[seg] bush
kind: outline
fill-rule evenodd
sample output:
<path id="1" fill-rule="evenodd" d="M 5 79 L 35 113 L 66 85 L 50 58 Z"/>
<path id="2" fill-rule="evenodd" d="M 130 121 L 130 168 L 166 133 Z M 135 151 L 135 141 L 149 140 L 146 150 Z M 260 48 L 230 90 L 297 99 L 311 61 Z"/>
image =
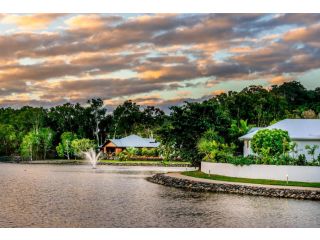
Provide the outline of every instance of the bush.
<path id="1" fill-rule="evenodd" d="M 138 156 L 142 156 L 142 149 L 141 148 L 137 148 L 136 151 L 136 155 Z"/>
<path id="2" fill-rule="evenodd" d="M 122 161 L 126 161 L 130 159 L 129 158 L 126 152 L 126 150 L 125 150 L 121 152 L 116 154 L 116 155 L 118 159 L 118 160 Z"/>
<path id="3" fill-rule="evenodd" d="M 233 164 L 236 165 L 247 165 L 256 164 L 256 158 L 253 156 L 246 156 L 248 157 L 240 156 L 235 156 L 237 157 L 232 157 L 227 159 L 227 163 Z"/>
<path id="4" fill-rule="evenodd" d="M 151 149 L 146 148 L 142 148 L 141 152 L 142 154 L 142 156 L 150 157 L 154 157 L 159 156 L 159 152 L 158 149 L 154 148 L 149 148 Z"/>
<path id="5" fill-rule="evenodd" d="M 161 144 L 157 150 L 158 154 L 158 156 L 160 156 L 166 161 L 170 161 L 176 159 L 179 155 L 177 150 L 173 144 Z"/>
<path id="6" fill-rule="evenodd" d="M 260 130 L 253 136 L 252 143 L 252 147 L 253 151 L 263 158 L 265 163 L 269 162 L 274 160 L 272 158 L 287 154 L 291 148 L 291 141 L 288 132 L 280 129 L 262 129 L 264 130 Z"/>
<path id="7" fill-rule="evenodd" d="M 213 132 L 210 130 L 203 135 L 197 145 L 198 151 L 204 155 L 203 160 L 207 161 L 220 162 L 227 162 L 228 158 L 232 158 L 236 147 L 234 144 L 230 144 L 230 145 L 223 143 L 219 141 L 220 138 Z"/>
<path id="8" fill-rule="evenodd" d="M 305 148 L 306 149 L 308 154 L 312 157 L 313 162 L 317 162 L 316 158 L 315 157 L 316 150 L 319 149 L 319 145 L 306 145 Z"/>
<path id="9" fill-rule="evenodd" d="M 137 149 L 133 147 L 130 147 L 128 148 L 123 151 L 128 157 L 130 159 L 136 156 L 137 154 Z"/>
<path id="10" fill-rule="evenodd" d="M 306 157 L 304 154 L 300 154 L 298 157 L 297 162 L 296 160 L 296 165 L 300 165 L 303 166 L 307 164 Z"/>

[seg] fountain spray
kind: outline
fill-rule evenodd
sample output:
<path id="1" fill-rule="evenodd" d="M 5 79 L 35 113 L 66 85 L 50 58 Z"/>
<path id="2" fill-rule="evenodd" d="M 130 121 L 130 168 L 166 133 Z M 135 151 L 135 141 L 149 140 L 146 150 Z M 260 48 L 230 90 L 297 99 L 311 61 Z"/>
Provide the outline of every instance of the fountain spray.
<path id="1" fill-rule="evenodd" d="M 91 148 L 92 149 L 87 150 L 89 151 L 84 152 L 84 154 L 86 158 L 91 164 L 93 169 L 96 169 L 97 164 L 100 156 L 101 154 L 101 152 L 100 152 L 97 154 L 95 150 Z"/>

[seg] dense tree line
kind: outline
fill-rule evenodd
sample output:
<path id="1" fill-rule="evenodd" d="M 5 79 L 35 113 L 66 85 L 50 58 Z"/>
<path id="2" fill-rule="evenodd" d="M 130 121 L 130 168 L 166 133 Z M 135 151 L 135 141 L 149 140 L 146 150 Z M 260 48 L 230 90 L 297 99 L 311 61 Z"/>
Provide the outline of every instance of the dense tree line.
<path id="1" fill-rule="evenodd" d="M 287 118 L 317 118 L 320 112 L 320 87 L 313 90 L 308 90 L 298 82 L 293 81 L 277 86 L 273 86 L 268 90 L 260 86 L 250 86 L 239 92 L 232 91 L 215 96 L 208 100 L 201 102 L 187 102 L 181 106 L 172 106 L 168 115 L 155 106 L 143 107 L 129 100 L 120 105 L 112 112 L 108 112 L 101 99 L 91 99 L 85 105 L 68 103 L 50 108 L 34 107 L 26 106 L 19 109 L 7 108 L 0 108 L 0 156 L 20 155 L 32 153 L 34 159 L 63 156 L 63 137 L 73 134 L 79 139 L 88 139 L 93 141 L 97 146 L 102 144 L 106 139 L 123 137 L 133 133 L 146 137 L 154 136 L 162 143 L 162 149 L 175 152 L 175 154 L 166 154 L 171 156 L 176 155 L 197 165 L 204 155 L 197 148 L 197 144 L 205 132 L 212 130 L 222 139 L 225 144 L 234 144 L 240 153 L 242 144 L 236 140 L 252 126 L 266 126 L 273 122 Z"/>
<path id="2" fill-rule="evenodd" d="M 195 165 L 198 165 L 205 155 L 197 147 L 199 141 L 208 130 L 213 130 L 221 142 L 227 146 L 235 145 L 238 154 L 241 154 L 242 148 L 242 144 L 237 138 L 246 133 L 252 126 L 261 127 L 267 126 L 273 123 L 288 118 L 319 118 L 320 112 L 320 87 L 313 90 L 308 90 L 298 82 L 294 81 L 277 86 L 273 86 L 268 90 L 260 86 L 251 86 L 246 88 L 239 92 L 230 92 L 221 94 L 201 103 L 186 103 L 182 106 L 173 106 L 169 117 L 165 124 L 158 130 L 159 138 L 165 144 L 173 144 L 176 150 L 183 159 L 190 161 Z"/>
<path id="3" fill-rule="evenodd" d="M 108 113 L 101 99 L 91 99 L 84 105 L 67 103 L 60 106 L 56 106 L 51 108 L 33 107 L 26 106 L 19 109 L 7 108 L 0 108 L 0 139 L 1 143 L 0 150 L 0 156 L 18 155 L 27 156 L 31 159 L 42 159 L 47 157 L 65 157 L 63 143 L 76 139 L 87 139 L 94 140 L 96 146 L 103 144 L 106 139 L 116 137 L 122 137 L 134 133 L 144 136 L 149 136 L 153 134 L 153 130 L 161 125 L 165 115 L 160 109 L 152 106 L 142 107 L 131 101 L 126 101 L 115 109 L 112 113 Z"/>

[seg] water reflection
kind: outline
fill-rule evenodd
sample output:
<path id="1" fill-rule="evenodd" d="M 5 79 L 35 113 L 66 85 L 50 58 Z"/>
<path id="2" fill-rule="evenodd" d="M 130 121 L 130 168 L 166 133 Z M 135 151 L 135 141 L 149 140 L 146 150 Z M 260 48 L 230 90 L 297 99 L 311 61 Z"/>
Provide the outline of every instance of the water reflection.
<path id="1" fill-rule="evenodd" d="M 0 217 L 0 227 L 320 227 L 320 203 L 315 201 L 308 201 L 289 199 L 282 199 L 226 194 L 200 193 L 171 188 L 151 183 L 145 180 L 146 177 L 157 172 L 185 170 L 185 169 L 153 167 L 120 167 L 102 166 L 95 170 L 87 166 L 31 165 L 0 164 L 0 202 L 1 206 Z"/>

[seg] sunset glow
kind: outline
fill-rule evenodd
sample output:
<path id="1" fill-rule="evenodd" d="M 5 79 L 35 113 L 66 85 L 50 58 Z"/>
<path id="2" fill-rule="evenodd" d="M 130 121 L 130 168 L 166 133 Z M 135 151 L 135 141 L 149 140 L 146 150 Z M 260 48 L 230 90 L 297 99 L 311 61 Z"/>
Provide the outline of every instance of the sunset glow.
<path id="1" fill-rule="evenodd" d="M 52 106 L 70 101 L 84 103 L 88 98 L 101 97 L 107 106 L 118 104 L 128 99 L 134 100 L 141 104 L 157 105 L 161 107 L 177 104 L 190 99 L 200 100 L 231 90 L 237 91 L 249 85 L 262 85 L 266 87 L 288 81 L 297 80 L 310 89 L 320 86 L 319 78 L 320 74 L 320 14 L 129 14 L 0 14 L 0 47 L 1 51 L 0 62 L 0 106 L 13 106 L 17 107 L 25 105 L 42 106 Z"/>

